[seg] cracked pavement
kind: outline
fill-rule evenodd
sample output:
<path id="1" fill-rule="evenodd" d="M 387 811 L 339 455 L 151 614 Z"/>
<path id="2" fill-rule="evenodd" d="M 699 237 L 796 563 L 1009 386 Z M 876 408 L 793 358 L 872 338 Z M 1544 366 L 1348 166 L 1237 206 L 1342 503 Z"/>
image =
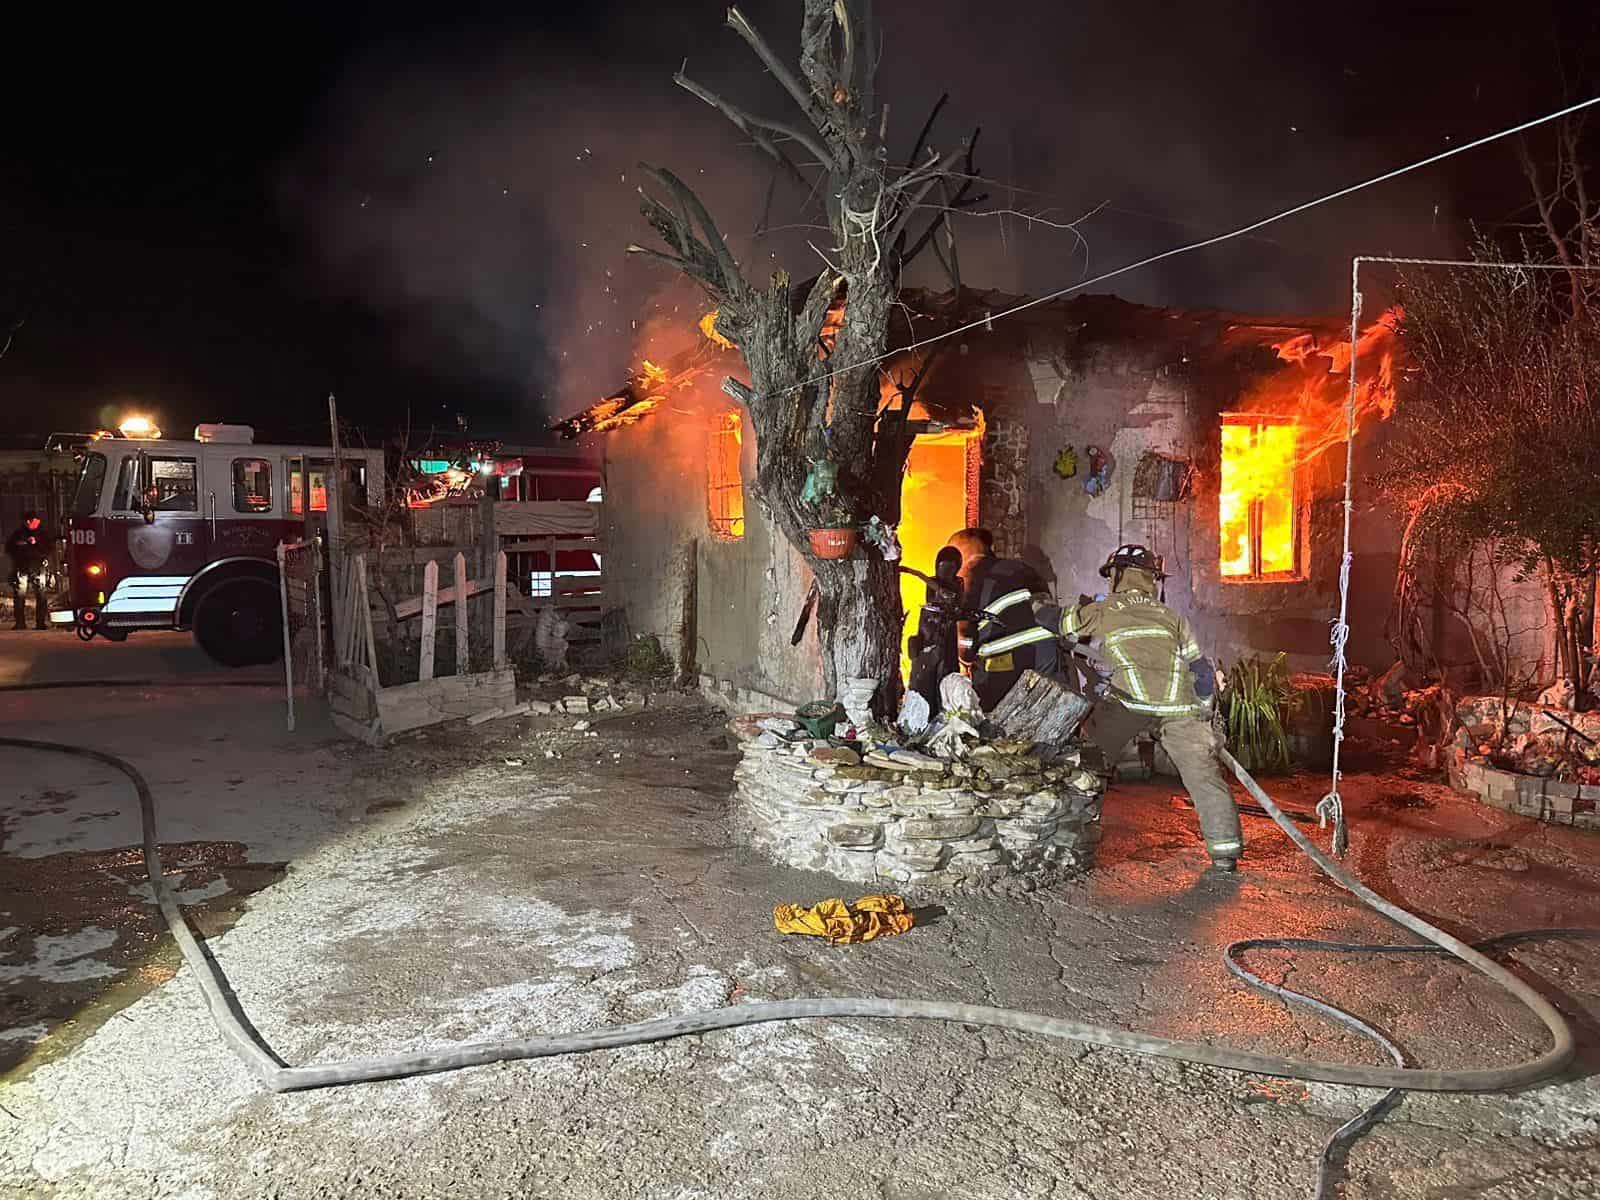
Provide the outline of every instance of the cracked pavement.
<path id="1" fill-rule="evenodd" d="M 1267 822 L 1247 817 L 1248 871 L 1237 881 L 1205 882 L 1192 812 L 1170 800 L 1171 782 L 1117 786 L 1109 795 L 1100 865 L 1089 877 L 1028 897 L 916 895 L 945 912 L 904 936 L 846 948 L 774 933 L 772 905 L 856 893 L 826 876 L 774 867 L 729 844 L 724 819 L 732 765 L 718 714 L 684 698 L 597 725 L 592 739 L 551 718 L 432 732 L 341 764 L 340 819 L 209 944 L 265 1040 L 292 1064 L 621 1022 L 739 1002 L 830 994 L 952 998 L 1305 1056 L 1380 1062 L 1375 1046 L 1237 983 L 1219 961 L 1226 941 L 1258 935 L 1397 941 L 1396 932 L 1318 876 Z M 893 1021 L 793 1021 L 620 1050 L 278 1097 L 261 1092 L 223 1047 L 184 971 L 129 1004 L 76 1047 L 0 1082 L 0 1195 L 23 1197 L 546 1197 L 867 1197 L 886 1200 L 1196 1196 L 1269 1200 L 1309 1195 L 1322 1139 L 1375 1093 L 1243 1075 L 983 1029 Z M 1520 946 L 1511 957 L 1577 1023 L 1583 1056 L 1568 1078 L 1512 1096 L 1412 1096 L 1350 1154 L 1347 1197 L 1591 1197 L 1600 1144 L 1600 956 L 1592 942 Z M 1600 877 L 1590 837 L 1480 808 L 1428 783 L 1399 778 L 1392 766 L 1348 779 L 1355 870 L 1387 894 L 1469 935 L 1547 924 L 1600 925 Z M 1434 955 L 1388 959 L 1272 952 L 1254 954 L 1251 966 L 1373 1019 L 1422 1063 L 1506 1062 L 1537 1047 L 1540 1028 L 1487 985 Z M 1463 846 L 1510 844 L 1530 869 L 1427 865 Z M 1277 780 L 1269 790 L 1306 809 L 1320 779 Z M 1399 785 L 1426 801 L 1400 811 L 1382 802 Z M 148 768 L 164 751 L 151 745 L 133 757 Z"/>

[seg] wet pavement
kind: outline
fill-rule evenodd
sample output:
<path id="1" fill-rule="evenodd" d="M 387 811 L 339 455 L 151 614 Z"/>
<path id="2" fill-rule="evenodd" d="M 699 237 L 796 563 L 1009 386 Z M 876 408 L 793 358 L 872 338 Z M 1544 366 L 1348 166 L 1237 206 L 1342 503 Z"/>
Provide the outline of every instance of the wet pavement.
<path id="1" fill-rule="evenodd" d="M 658 708 L 575 730 L 569 718 L 536 718 L 421 733 L 384 752 L 289 742 L 260 727 L 252 764 L 316 765 L 316 788 L 290 777 L 272 795 L 285 833 L 213 834 L 248 846 L 247 862 L 290 861 L 281 881 L 249 897 L 235 924 L 209 944 L 266 1041 L 291 1064 L 586 1027 L 751 1000 L 834 994 L 955 998 L 1313 1058 L 1380 1062 L 1371 1044 L 1242 987 L 1219 962 L 1224 943 L 1255 935 L 1394 941 L 1398 932 L 1322 878 L 1265 819 L 1246 817 L 1247 869 L 1237 880 L 1207 880 L 1193 815 L 1165 780 L 1113 788 L 1099 866 L 1090 876 L 1024 899 L 977 895 L 942 898 L 943 915 L 901 937 L 845 948 L 774 934 L 772 905 L 854 893 L 828 877 L 759 862 L 727 841 L 726 798 L 733 763 L 715 712 L 658 697 Z M 216 1197 L 869 1197 L 904 1200 L 1175 1195 L 1268 1200 L 1309 1195 L 1320 1141 L 1374 1093 L 1237 1074 L 991 1031 L 886 1021 L 792 1022 L 603 1053 L 304 1094 L 264 1095 L 221 1044 L 187 979 L 152 988 L 73 1050 L 0 1085 L 0 1195 Z M 1600 1134 L 1600 950 L 1550 941 L 1505 955 L 1573 1020 L 1583 1046 L 1567 1078 L 1507 1097 L 1412 1096 L 1350 1156 L 1348 1197 L 1589 1197 Z M 1547 924 L 1600 926 L 1600 840 L 1472 804 L 1395 761 L 1376 760 L 1345 781 L 1356 873 L 1381 891 L 1467 937 Z M 1540 1027 L 1492 988 L 1446 960 L 1273 952 L 1252 955 L 1255 970 L 1351 1008 L 1389 1032 L 1419 1064 L 1508 1062 L 1538 1048 Z M 190 840 L 209 815 L 184 794 L 179 748 L 144 746 L 168 839 Z M 1310 774 L 1267 782 L 1284 803 L 1309 812 L 1326 781 Z M 55 782 L 70 813 L 106 810 L 111 798 Z M 342 802 L 310 816 L 290 812 L 326 789 Z"/>
<path id="2" fill-rule="evenodd" d="M 293 737 L 285 732 L 280 676 L 271 668 L 235 672 L 212 664 L 186 634 L 145 633 L 121 643 L 81 642 L 69 631 L 0 633 L 0 735 L 93 745 L 127 756 L 147 774 L 163 802 L 163 861 L 201 933 L 219 935 L 242 913 L 246 897 L 282 877 L 285 860 L 338 827 L 349 771 L 347 755 L 331 728 L 312 723 Z M 179 962 L 150 896 L 140 851 L 140 825 L 126 779 L 98 763 L 0 747 L 0 1078 L 14 1078 L 73 1049 L 122 1008 L 173 976 Z"/>

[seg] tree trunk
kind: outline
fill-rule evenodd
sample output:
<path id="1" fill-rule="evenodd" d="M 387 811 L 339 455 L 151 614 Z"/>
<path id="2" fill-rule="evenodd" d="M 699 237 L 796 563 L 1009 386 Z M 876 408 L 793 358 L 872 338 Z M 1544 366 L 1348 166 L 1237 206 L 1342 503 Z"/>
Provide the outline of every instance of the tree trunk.
<path id="1" fill-rule="evenodd" d="M 891 716 L 897 700 L 902 623 L 898 573 L 894 563 L 886 562 L 877 552 L 863 548 L 847 559 L 812 561 L 819 587 L 817 621 L 826 695 L 836 697 L 843 682 L 855 678 L 871 678 L 880 683 L 872 704 L 879 716 Z"/>
<path id="2" fill-rule="evenodd" d="M 897 700 L 902 625 L 898 572 L 876 549 L 864 547 L 844 561 L 818 560 L 809 552 L 809 530 L 846 522 L 856 528 L 875 516 L 890 526 L 900 519 L 901 482 L 914 433 L 907 427 L 912 397 L 923 370 L 886 410 L 883 363 L 913 219 L 965 157 L 967 177 L 947 197 L 946 209 L 958 206 L 976 174 L 971 153 L 977 135 L 941 155 L 927 144 L 931 118 L 903 171 L 886 172 L 888 110 L 877 106 L 874 82 L 879 50 L 872 0 L 804 0 L 798 73 L 786 66 L 738 7 L 728 10 L 728 25 L 745 41 L 804 116 L 805 125 L 773 120 L 744 110 L 679 72 L 675 81 L 728 118 L 758 148 L 803 185 L 808 178 L 788 156 L 796 145 L 825 172 L 807 188 L 825 210 L 829 231 L 828 267 L 799 299 L 786 272 L 775 272 L 764 289 L 752 285 L 699 196 L 671 171 L 643 168 L 662 196 L 641 189 L 641 211 L 666 248 L 628 247 L 698 281 L 717 305 L 713 328 L 738 348 L 750 372 L 749 385 L 728 378 L 723 389 L 744 404 L 756 442 L 756 492 L 784 538 L 808 559 L 818 582 L 817 626 L 829 699 L 853 677 L 877 680 L 874 711 L 888 716 Z M 804 491 L 813 463 L 832 467 L 832 496 L 821 472 L 809 498 Z M 915 247 L 925 244 L 948 214 L 938 210 Z"/>
<path id="3" fill-rule="evenodd" d="M 1589 666 L 1594 659 L 1596 626 L 1595 621 L 1597 579 L 1592 571 L 1585 574 L 1581 586 L 1578 590 L 1576 621 L 1576 649 L 1578 668 L 1578 686 L 1576 694 L 1576 708 L 1589 709 L 1593 698 L 1589 688 Z"/>
<path id="4" fill-rule="evenodd" d="M 1573 644 L 1567 600 L 1563 594 L 1563 588 L 1554 564 L 1547 557 L 1545 565 L 1548 603 L 1554 627 L 1556 681 L 1565 679 L 1576 683 L 1577 670 L 1573 658 Z"/>

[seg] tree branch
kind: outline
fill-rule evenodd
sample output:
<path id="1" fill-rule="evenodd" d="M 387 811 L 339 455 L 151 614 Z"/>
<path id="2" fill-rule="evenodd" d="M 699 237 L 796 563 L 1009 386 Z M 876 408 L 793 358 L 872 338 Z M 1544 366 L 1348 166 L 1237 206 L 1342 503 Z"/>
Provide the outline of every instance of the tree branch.
<path id="1" fill-rule="evenodd" d="M 856 30 L 852 40 L 855 55 L 847 74 L 859 111 L 870 129 L 870 120 L 876 110 L 875 79 L 878 53 L 873 0 L 860 0 L 859 5 L 845 9 L 856 16 Z M 880 126 L 879 143 L 886 132 Z M 886 118 L 888 107 L 886 103 L 884 112 Z"/>
<path id="2" fill-rule="evenodd" d="M 675 83 L 720 112 L 781 166 L 803 187 L 810 187 L 810 182 L 795 164 L 764 131 L 770 131 L 784 136 L 801 145 L 826 169 L 831 165 L 831 156 L 815 137 L 787 124 L 754 115 L 732 104 L 679 71 L 673 77 Z"/>
<path id="3" fill-rule="evenodd" d="M 904 247 L 909 231 L 909 223 L 895 241 L 895 252 L 899 268 L 902 272 L 935 238 L 942 225 L 949 220 L 950 211 L 968 203 L 966 194 L 974 183 L 976 174 L 973 159 L 974 148 L 981 129 L 976 128 L 967 148 L 965 177 L 952 202 L 932 220 L 908 251 Z"/>
<path id="4" fill-rule="evenodd" d="M 944 92 L 934 106 L 919 132 L 910 154 L 906 160 L 905 169 L 908 172 L 914 168 L 920 156 L 933 127 L 940 113 L 950 98 L 950 93 Z"/>
<path id="5" fill-rule="evenodd" d="M 639 246 L 636 251 L 655 256 L 682 271 L 716 293 L 726 289 L 726 280 L 714 253 L 694 235 L 687 212 L 676 212 L 640 189 L 642 215 L 676 254 L 668 255 Z"/>
<path id="6" fill-rule="evenodd" d="M 12 345 L 16 334 L 24 325 L 26 318 L 22 317 L 14 321 L 8 329 L 4 345 L 0 347 L 0 358 L 5 357 Z"/>
<path id="7" fill-rule="evenodd" d="M 635 244 L 629 244 L 625 249 L 626 253 L 654 260 L 686 273 L 692 273 L 690 264 L 683 259 L 646 247 Z"/>
<path id="8" fill-rule="evenodd" d="M 1574 190 L 1574 203 L 1578 212 L 1576 228 L 1580 260 L 1586 267 L 1592 264 L 1593 243 L 1600 232 L 1595 227 L 1596 215 L 1590 211 L 1585 166 L 1581 151 L 1581 136 L 1587 112 L 1569 118 L 1563 124 L 1560 135 L 1566 143 L 1571 179 Z"/>
<path id="9" fill-rule="evenodd" d="M 830 109 L 825 108 L 817 96 L 807 90 L 787 67 L 779 60 L 763 37 L 736 5 L 729 8 L 727 15 L 727 24 L 744 39 L 769 71 L 791 96 L 816 129 L 825 137 L 837 123 L 833 118 Z M 818 157 L 826 164 L 831 164 L 834 160 L 827 153 Z M 806 17 L 810 19 L 810 4 Z"/>
<path id="10" fill-rule="evenodd" d="M 968 150 L 965 142 L 961 148 L 946 155 L 935 164 L 930 164 L 931 172 L 922 178 L 915 193 L 903 202 L 903 209 L 883 240 L 892 246 L 900 239 L 912 218 L 916 208 L 950 168 Z M 901 188 L 907 182 L 903 180 L 894 187 Z"/>
<path id="11" fill-rule="evenodd" d="M 749 409 L 756 398 L 757 394 L 754 389 L 732 376 L 726 376 L 722 382 L 721 389 L 725 394 L 738 401 Z"/>
<path id="12" fill-rule="evenodd" d="M 812 119 L 816 125 L 820 118 L 831 119 L 837 116 L 834 99 L 837 82 L 832 55 L 832 34 L 835 18 L 834 0 L 805 0 L 802 21 L 800 62 L 801 70 L 811 88 L 810 103 L 817 107 Z M 843 129 L 843 122 L 833 121 L 837 128 Z"/>
<path id="13" fill-rule="evenodd" d="M 695 192 L 668 170 L 641 164 L 643 171 L 667 188 L 698 224 L 705 237 L 705 248 L 710 251 L 723 276 L 725 293 L 731 298 L 741 297 L 749 289 L 736 260 L 728 248 L 725 240 L 711 215 Z M 693 240 L 692 229 L 688 236 Z"/>
<path id="14" fill-rule="evenodd" d="M 1567 269 L 1573 313 L 1577 315 L 1584 311 L 1584 294 L 1580 279 L 1580 272 L 1575 269 L 1568 244 L 1556 228 L 1554 217 L 1554 195 L 1545 190 L 1537 165 L 1524 140 L 1518 139 L 1518 150 L 1524 173 L 1530 185 L 1540 216 L 1543 228 L 1560 263 Z M 1559 140 L 1557 173 L 1558 187 L 1561 170 L 1559 159 L 1561 153 Z"/>

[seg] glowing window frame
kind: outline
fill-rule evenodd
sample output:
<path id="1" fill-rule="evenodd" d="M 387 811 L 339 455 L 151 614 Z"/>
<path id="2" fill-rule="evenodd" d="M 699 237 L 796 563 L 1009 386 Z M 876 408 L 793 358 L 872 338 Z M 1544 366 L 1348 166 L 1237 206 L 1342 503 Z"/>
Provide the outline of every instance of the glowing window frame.
<path id="1" fill-rule="evenodd" d="M 1291 546 L 1293 564 L 1289 570 L 1269 572 L 1261 571 L 1262 556 L 1260 507 L 1263 502 L 1256 498 L 1250 501 L 1248 544 L 1250 571 L 1242 574 L 1227 574 L 1221 568 L 1221 513 L 1219 504 L 1216 544 L 1218 556 L 1218 578 L 1226 584 L 1266 584 L 1299 582 L 1308 577 L 1307 558 L 1302 517 L 1304 494 L 1302 467 L 1298 462 L 1292 462 L 1285 467 L 1290 494 Z M 1297 422 L 1291 417 L 1263 413 L 1223 412 L 1220 416 L 1219 430 L 1218 489 L 1220 494 L 1225 453 L 1221 445 L 1221 428 L 1228 426 L 1250 426 L 1257 433 L 1266 426 L 1297 426 Z"/>
<path id="2" fill-rule="evenodd" d="M 712 535 L 720 540 L 737 541 L 745 536 L 745 511 L 742 469 L 743 409 L 736 407 L 713 414 L 707 430 L 706 476 L 707 518 Z"/>

